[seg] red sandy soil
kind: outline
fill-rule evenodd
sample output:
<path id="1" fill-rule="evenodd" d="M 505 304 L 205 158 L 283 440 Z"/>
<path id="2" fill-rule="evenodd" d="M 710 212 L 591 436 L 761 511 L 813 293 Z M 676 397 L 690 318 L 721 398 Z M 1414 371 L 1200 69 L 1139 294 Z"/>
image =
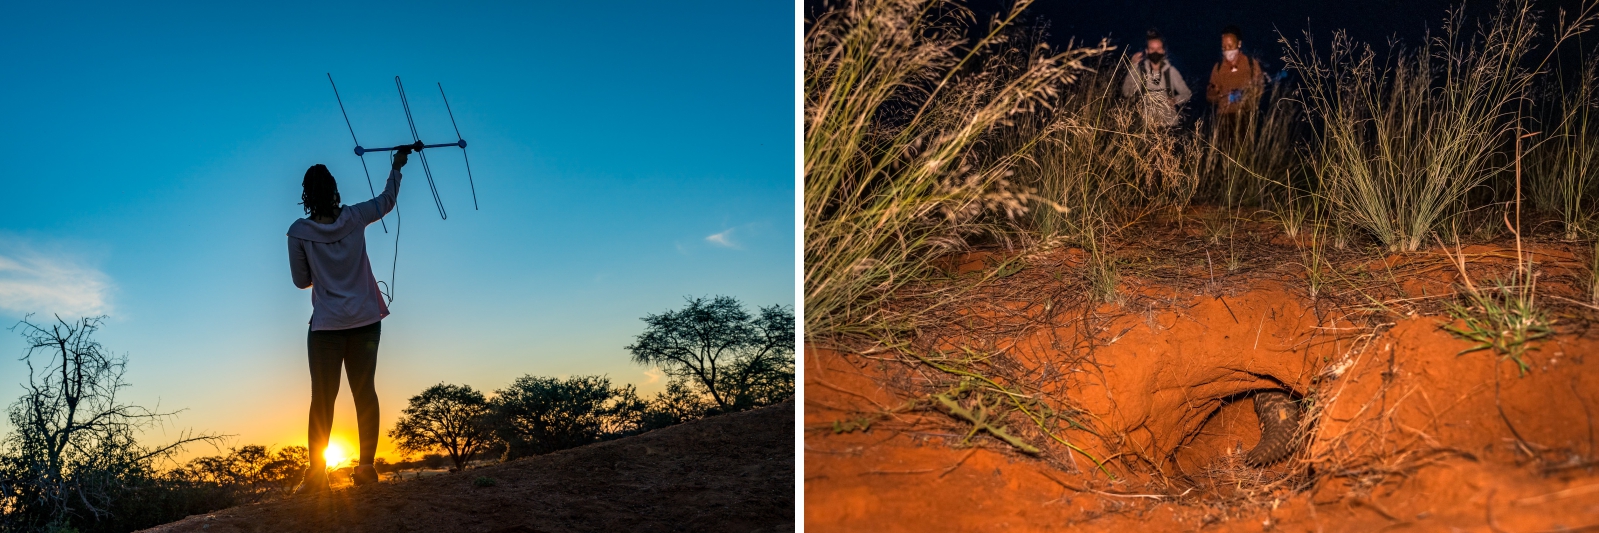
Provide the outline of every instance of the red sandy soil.
<path id="1" fill-rule="evenodd" d="M 1093 351 L 1093 364 L 1070 390 L 1044 390 L 1070 399 L 1093 416 L 1104 440 L 1080 431 L 1058 432 L 1107 462 L 1117 481 L 1094 471 L 1091 462 L 1041 438 L 1032 442 L 1049 450 L 1045 457 L 1027 455 L 985 434 L 963 441 L 971 426 L 935 410 L 900 408 L 916 397 L 895 383 L 952 381 L 883 352 L 860 354 L 813 348 L 805 350 L 805 523 L 809 531 L 1306 531 L 1473 531 L 1496 532 L 1599 531 L 1599 421 L 1599 336 L 1561 316 L 1565 328 L 1527 353 L 1533 367 L 1525 377 L 1491 350 L 1458 355 L 1471 345 L 1440 328 L 1444 320 L 1425 311 L 1390 313 L 1377 325 L 1356 327 L 1346 309 L 1311 305 L 1302 281 L 1257 279 L 1210 295 L 1175 289 L 1159 295 L 1171 304 L 1116 313 L 1103 328 L 1110 340 Z M 1263 471 L 1240 466 L 1240 454 L 1254 446 L 1260 432 L 1248 392 L 1282 386 L 1318 397 L 1324 410 L 1293 462 L 1313 483 L 1248 492 L 1290 469 L 1282 464 Z M 1038 368 L 1064 360 L 1061 341 L 1082 314 L 1060 313 L 994 346 L 1025 367 Z M 1396 275 L 1409 295 L 1439 295 L 1459 280 L 1450 264 L 1436 259 Z M 1466 248 L 1478 260 L 1502 254 L 1502 247 Z M 1028 266 L 1071 264 L 1071 250 Z M 1408 256 L 1393 256 L 1375 268 L 1403 269 Z M 1569 253 L 1547 246 L 1542 259 L 1554 263 Z M 863 431 L 838 422 L 877 420 Z M 1007 419 L 1014 429 L 1028 419 Z"/>
<path id="2" fill-rule="evenodd" d="M 787 402 L 772 407 L 713 417 L 636 436 L 447 475 L 336 490 L 327 496 L 304 496 L 219 511 L 146 530 L 150 532 L 290 532 L 294 531 L 551 533 L 573 531 L 639 531 L 774 532 L 794 530 L 793 452 L 794 403 Z M 478 478 L 493 479 L 493 486 L 475 486 Z"/>

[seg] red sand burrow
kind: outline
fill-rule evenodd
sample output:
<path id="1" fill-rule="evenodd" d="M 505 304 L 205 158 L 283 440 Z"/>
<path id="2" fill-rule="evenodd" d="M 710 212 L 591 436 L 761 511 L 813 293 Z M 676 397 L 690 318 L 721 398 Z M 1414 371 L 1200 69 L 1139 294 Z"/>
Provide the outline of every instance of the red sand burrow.
<path id="1" fill-rule="evenodd" d="M 1115 453 L 1132 453 L 1165 469 L 1175 466 L 1176 453 L 1200 434 L 1200 429 L 1222 405 L 1251 391 L 1286 388 L 1300 395 L 1308 391 L 1321 361 L 1330 360 L 1351 343 L 1336 327 L 1349 327 L 1300 304 L 1300 299 L 1276 287 L 1232 297 L 1197 297 L 1190 308 L 1126 319 L 1127 324 L 1113 324 L 1111 330 L 1127 332 L 1094 354 L 1101 367 L 1075 391 L 1054 391 L 1066 394 L 1090 413 L 1097 413 L 1107 433 L 1127 435 L 1128 440 L 1121 449 L 1103 449 L 1102 457 Z M 1247 450 L 1259 436 L 1257 430 L 1243 445 Z"/>
<path id="2" fill-rule="evenodd" d="M 1171 474 L 1180 474 L 1211 458 L 1185 453 L 1181 461 L 1178 456 L 1205 433 L 1200 431 L 1224 405 L 1239 403 L 1249 408 L 1248 394 L 1264 389 L 1287 389 L 1300 396 L 1311 390 L 1317 369 L 1348 351 L 1357 340 L 1353 325 L 1302 304 L 1302 300 L 1281 286 L 1274 286 L 1235 296 L 1200 296 L 1177 308 L 1122 317 L 1105 326 L 1109 344 L 1095 348 L 1092 365 L 1084 365 L 1076 379 L 1062 381 L 1064 390 L 1043 390 L 1045 394 L 1066 399 L 1096 416 L 1096 429 L 1122 440 L 1112 447 L 1091 438 L 1083 443 L 1097 457 L 1123 456 Z M 1064 323 L 1052 331 L 1038 331 L 1022 339 L 998 342 L 1020 364 L 1036 366 L 1060 362 L 1059 340 L 1079 334 L 1074 324 Z M 1245 449 L 1252 447 L 1259 433 L 1239 434 Z M 884 397 L 879 400 L 886 406 L 901 399 Z M 880 385 L 872 388 L 876 394 L 888 394 Z"/>
<path id="3" fill-rule="evenodd" d="M 1594 477 L 1595 431 L 1590 413 L 1599 408 L 1599 373 L 1585 357 L 1599 352 L 1594 336 L 1553 338 L 1531 353 L 1536 368 L 1524 378 L 1490 351 L 1456 355 L 1469 345 L 1440 330 L 1438 317 L 1409 317 L 1373 336 L 1325 311 L 1318 313 L 1287 288 L 1268 287 L 1226 298 L 1194 296 L 1190 307 L 1119 318 L 1108 329 L 1121 335 L 1093 355 L 1098 364 L 1068 391 L 1057 391 L 1095 415 L 1101 434 L 1127 436 L 1116 444 L 1075 431 L 1065 434 L 1100 458 L 1120 454 L 1111 466 L 1124 483 L 1028 457 L 982 436 L 973 448 L 953 448 L 935 413 L 899 414 L 864 431 L 833 433 L 833 422 L 895 408 L 907 399 L 883 385 L 898 363 L 816 349 L 805 352 L 806 525 L 815 530 L 1050 530 L 1073 524 L 1084 530 L 1211 530 L 1364 531 L 1385 528 L 1539 531 L 1599 525 L 1599 477 Z M 1278 491 L 1271 506 L 1219 506 L 1193 478 L 1199 469 L 1253 447 L 1259 431 L 1247 394 L 1268 387 L 1318 397 L 1325 411 L 1300 456 L 1316 472 L 1337 472 L 1308 492 Z M 1050 336 L 1040 334 L 1005 345 L 1022 361 L 1047 360 Z"/>

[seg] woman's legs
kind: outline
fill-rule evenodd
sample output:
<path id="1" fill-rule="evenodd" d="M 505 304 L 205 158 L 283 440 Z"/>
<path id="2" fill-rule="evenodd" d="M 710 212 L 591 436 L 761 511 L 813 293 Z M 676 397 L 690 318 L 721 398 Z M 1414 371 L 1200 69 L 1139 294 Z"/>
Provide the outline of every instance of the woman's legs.
<path id="1" fill-rule="evenodd" d="M 381 330 L 381 321 L 368 326 L 353 329 L 346 347 L 344 362 L 356 406 L 358 429 L 360 443 L 359 464 L 372 465 L 378 440 L 379 404 L 374 385 L 375 369 Z"/>
<path id="2" fill-rule="evenodd" d="M 358 467 L 354 481 L 359 484 L 378 480 L 372 469 L 378 437 L 379 409 L 374 384 L 375 369 L 381 329 L 381 321 L 367 326 L 342 330 L 312 331 L 308 332 L 308 356 L 312 385 L 312 398 L 308 419 L 308 443 L 310 463 L 301 491 L 315 490 L 317 486 L 325 487 L 326 464 L 323 455 L 329 440 L 336 398 L 340 387 L 341 369 L 348 371 L 351 388 L 356 404 L 360 443 L 359 460 L 365 471 Z"/>
<path id="3" fill-rule="evenodd" d="M 324 465 L 323 454 L 328 442 L 333 417 L 335 401 L 340 387 L 340 375 L 348 338 L 336 331 L 309 331 L 308 336 L 308 358 L 312 392 L 308 420 L 308 444 L 311 466 L 315 466 Z"/>

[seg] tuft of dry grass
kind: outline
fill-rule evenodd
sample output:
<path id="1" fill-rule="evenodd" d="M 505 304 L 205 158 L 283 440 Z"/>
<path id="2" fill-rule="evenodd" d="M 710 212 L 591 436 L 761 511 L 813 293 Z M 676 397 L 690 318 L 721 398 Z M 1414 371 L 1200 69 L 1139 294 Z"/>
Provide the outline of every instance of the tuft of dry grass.
<path id="1" fill-rule="evenodd" d="M 966 347 L 964 357 L 949 357 L 938 352 L 925 357 L 911 353 L 923 364 L 961 378 L 957 385 L 948 392 L 933 395 L 934 399 L 943 405 L 946 411 L 972 424 L 967 440 L 980 431 L 985 431 L 1027 453 L 1038 454 L 1042 451 L 1019 438 L 1010 434 L 1005 426 L 995 426 L 992 422 L 1001 420 L 1011 412 L 1019 413 L 1032 423 L 1039 433 L 1092 461 L 1097 469 L 1112 479 L 1117 477 L 1106 468 L 1105 463 L 1083 448 L 1064 437 L 1058 426 L 1063 423 L 1069 428 L 1087 429 L 1076 417 L 1077 412 L 1072 408 L 1056 409 L 1043 399 L 1043 395 L 1027 391 L 1020 387 L 1006 385 L 982 371 L 988 360 L 997 357 L 998 353 L 978 353 Z M 968 408 L 961 405 L 961 397 L 973 397 L 972 407 Z M 985 399 L 993 396 L 994 402 L 990 405 Z"/>
<path id="2" fill-rule="evenodd" d="M 1573 87 L 1566 87 L 1556 81 L 1557 97 L 1544 103 L 1545 114 L 1544 121 L 1548 134 L 1530 152 L 1529 171 L 1531 199 L 1535 208 L 1555 215 L 1561 223 L 1563 239 L 1574 242 L 1595 217 L 1595 200 L 1599 193 L 1599 122 L 1590 120 L 1599 100 L 1599 57 L 1588 61 Z"/>
<path id="3" fill-rule="evenodd" d="M 970 47 L 966 47 L 970 12 L 947 0 L 851 0 L 813 21 L 804 38 L 805 76 L 804 202 L 805 324 L 807 335 L 816 336 L 889 327 L 896 318 L 884 315 L 880 303 L 896 289 L 930 274 L 933 259 L 965 246 L 965 237 L 991 229 L 983 219 L 992 213 L 1011 220 L 1027 212 L 1026 191 L 1013 185 L 1006 177 L 1025 156 L 1024 149 L 989 157 L 977 149 L 982 140 L 1009 126 L 1016 119 L 1048 106 L 1062 85 L 1070 81 L 1084 60 L 1109 48 L 1074 48 L 1057 54 L 1041 44 L 1011 65 L 986 60 L 984 54 L 1011 38 L 1005 31 L 1032 0 L 1019 0 Z"/>
<path id="4" fill-rule="evenodd" d="M 1562 43 L 1587 29 L 1593 18 L 1591 6 L 1573 20 L 1556 23 L 1553 42 L 1541 59 L 1532 55 L 1538 48 L 1539 22 L 1529 0 L 1502 1 L 1496 14 L 1473 33 L 1467 31 L 1462 10 L 1452 12 L 1440 36 L 1430 37 L 1416 50 L 1395 50 L 1381 57 L 1368 45 L 1354 42 L 1345 32 L 1335 33 L 1326 56 L 1321 55 L 1308 31 L 1302 44 L 1280 39 L 1287 51 L 1286 64 L 1306 81 L 1301 100 L 1319 126 L 1308 161 L 1316 184 L 1335 218 L 1365 231 L 1390 250 L 1416 251 L 1430 233 L 1466 209 L 1467 193 L 1508 168 L 1503 147 L 1520 132 L 1522 106 L 1537 75 Z"/>
<path id="5" fill-rule="evenodd" d="M 1302 223 L 1305 215 L 1300 198 L 1306 192 L 1295 187 L 1293 176 L 1299 172 L 1302 163 L 1294 146 L 1293 128 L 1302 120 L 1299 102 L 1293 99 L 1292 91 L 1283 85 L 1275 85 L 1264 95 L 1262 106 L 1247 107 L 1234 117 L 1214 116 L 1202 139 L 1206 146 L 1199 170 L 1205 177 L 1206 199 L 1224 207 L 1235 209 L 1247 205 L 1272 206 L 1284 223 L 1284 228 L 1292 237 Z"/>
<path id="6" fill-rule="evenodd" d="M 1587 291 L 1592 304 L 1599 307 L 1599 241 L 1595 241 L 1590 247 L 1590 258 L 1588 262 Z"/>
<path id="7" fill-rule="evenodd" d="M 1496 279 L 1492 288 L 1479 288 L 1472 280 L 1466 268 L 1465 255 L 1458 250 L 1451 252 L 1439 242 L 1451 264 L 1458 272 L 1462 283 L 1456 299 L 1445 304 L 1450 317 L 1462 324 L 1445 323 L 1444 328 L 1456 336 L 1477 343 L 1460 354 L 1490 349 L 1515 362 L 1523 376 L 1531 369 L 1524 356 L 1526 351 L 1535 348 L 1534 342 L 1552 334 L 1551 321 L 1543 310 L 1538 307 L 1536 287 L 1538 275 L 1536 265 L 1522 254 L 1519 231 L 1506 218 L 1506 224 L 1516 236 L 1517 242 L 1516 270 L 1506 278 Z"/>
<path id="8" fill-rule="evenodd" d="M 1032 231 L 1045 240 L 1059 236 L 1097 255 L 1102 252 L 1103 244 L 1129 225 L 1159 209 L 1186 206 L 1198 189 L 1200 161 L 1204 153 L 1197 143 L 1168 128 L 1149 128 L 1142 118 L 1139 100 L 1121 98 L 1117 88 L 1128 67 L 1128 59 L 1103 57 L 1094 70 L 1062 94 L 1044 125 L 1034 128 L 1048 134 L 1034 146 L 1026 165 L 1018 169 L 1018 181 L 1036 190 L 1035 197 L 1042 204 L 1059 208 L 1034 210 L 1029 219 Z"/>

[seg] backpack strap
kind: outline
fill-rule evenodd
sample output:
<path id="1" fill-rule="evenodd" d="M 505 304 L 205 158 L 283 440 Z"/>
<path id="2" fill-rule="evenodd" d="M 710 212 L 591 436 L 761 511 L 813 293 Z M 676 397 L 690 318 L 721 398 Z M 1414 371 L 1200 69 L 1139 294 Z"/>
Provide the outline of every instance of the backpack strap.
<path id="1" fill-rule="evenodd" d="M 1141 60 L 1136 63 L 1133 70 L 1130 75 L 1135 77 L 1137 81 L 1137 85 L 1139 96 L 1141 96 L 1147 92 L 1147 87 L 1145 71 L 1145 62 Z"/>
<path id="2" fill-rule="evenodd" d="M 1141 93 L 1147 93 L 1149 89 L 1149 78 L 1153 76 L 1155 73 L 1152 69 L 1152 65 L 1146 60 L 1139 63 L 1140 75 L 1139 84 Z"/>

